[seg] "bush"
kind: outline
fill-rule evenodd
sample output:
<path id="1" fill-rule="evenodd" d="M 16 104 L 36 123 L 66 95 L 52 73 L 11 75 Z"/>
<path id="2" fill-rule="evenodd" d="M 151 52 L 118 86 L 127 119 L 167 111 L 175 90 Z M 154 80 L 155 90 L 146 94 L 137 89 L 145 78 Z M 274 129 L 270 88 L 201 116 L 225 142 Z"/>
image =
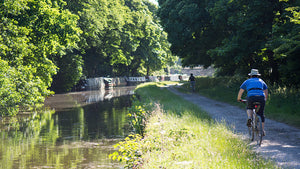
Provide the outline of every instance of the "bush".
<path id="1" fill-rule="evenodd" d="M 42 81 L 42 80 L 32 74 L 36 71 L 30 66 L 20 66 L 16 68 L 10 67 L 6 61 L 0 59 L 0 116 L 12 116 L 17 114 L 20 108 L 24 109 L 28 109 L 33 107 L 44 101 L 44 96 L 50 95 L 50 92 Z"/>
<path id="2" fill-rule="evenodd" d="M 130 124 L 134 131 L 134 133 L 138 134 L 142 136 L 144 136 L 145 129 L 146 125 L 147 119 L 151 113 L 151 105 L 147 104 L 144 104 L 139 101 L 135 97 L 133 103 L 132 101 L 132 105 L 129 109 L 129 113 L 128 116 L 130 119 Z"/>
<path id="3" fill-rule="evenodd" d="M 141 156 L 141 152 L 140 152 L 142 144 L 141 142 L 142 138 L 139 134 L 133 134 L 135 135 L 130 135 L 127 137 L 126 137 L 124 141 L 117 143 L 119 144 L 114 145 L 114 148 L 118 148 L 118 150 L 108 156 L 113 160 L 117 160 L 120 162 L 126 163 L 125 164 L 124 168 L 133 168 L 138 166 L 141 165 L 142 160 Z"/>
<path id="4" fill-rule="evenodd" d="M 136 97 L 133 97 L 132 105 L 129 109 L 129 113 L 128 116 L 130 119 L 130 124 L 133 129 L 135 134 L 132 134 L 125 138 L 125 140 L 113 146 L 119 150 L 109 155 L 109 157 L 113 160 L 117 160 L 121 162 L 125 163 L 125 168 L 135 168 L 141 165 L 142 165 L 142 160 L 141 155 L 142 145 L 144 144 L 142 139 L 144 136 L 147 121 L 151 114 L 154 109 L 152 103 L 148 102 L 143 102 L 139 101 Z"/>

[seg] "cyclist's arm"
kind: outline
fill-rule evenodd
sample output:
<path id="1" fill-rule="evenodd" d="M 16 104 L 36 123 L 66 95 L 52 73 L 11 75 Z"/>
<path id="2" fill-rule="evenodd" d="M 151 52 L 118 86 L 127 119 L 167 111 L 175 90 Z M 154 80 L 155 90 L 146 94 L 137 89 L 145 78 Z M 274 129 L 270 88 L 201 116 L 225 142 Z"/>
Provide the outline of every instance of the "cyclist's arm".
<path id="1" fill-rule="evenodd" d="M 268 96 L 268 89 L 266 89 L 263 91 L 265 95 L 265 102 L 267 100 Z"/>
<path id="2" fill-rule="evenodd" d="M 245 90 L 240 88 L 237 98 L 238 103 L 241 99 L 242 95 Z"/>

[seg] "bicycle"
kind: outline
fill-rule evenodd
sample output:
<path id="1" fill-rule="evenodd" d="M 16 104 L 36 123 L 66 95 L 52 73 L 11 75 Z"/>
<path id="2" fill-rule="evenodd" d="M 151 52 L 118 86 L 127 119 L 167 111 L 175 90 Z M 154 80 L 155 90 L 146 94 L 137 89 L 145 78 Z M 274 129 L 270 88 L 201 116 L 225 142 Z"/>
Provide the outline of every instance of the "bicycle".
<path id="1" fill-rule="evenodd" d="M 253 109 L 253 114 L 251 118 L 251 125 L 252 126 L 248 127 L 249 136 L 251 141 L 255 141 L 253 140 L 255 139 L 257 143 L 257 145 L 261 146 L 263 134 L 262 123 L 261 117 L 256 114 L 260 108 L 260 103 L 258 102 L 254 102 L 255 109 Z M 241 100 L 241 102 L 245 103 L 248 101 L 246 100 Z"/>
<path id="2" fill-rule="evenodd" d="M 192 93 L 196 92 L 195 91 L 195 81 L 191 81 L 190 84 L 190 88 Z"/>

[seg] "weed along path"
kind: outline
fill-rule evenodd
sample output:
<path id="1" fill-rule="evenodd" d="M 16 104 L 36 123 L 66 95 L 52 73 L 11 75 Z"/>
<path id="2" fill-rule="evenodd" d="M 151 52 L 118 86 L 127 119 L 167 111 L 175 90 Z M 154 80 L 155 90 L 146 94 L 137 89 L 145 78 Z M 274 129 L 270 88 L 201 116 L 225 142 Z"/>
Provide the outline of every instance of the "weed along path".
<path id="1" fill-rule="evenodd" d="M 279 166 L 283 168 L 296 169 L 300 169 L 300 130 L 282 123 L 277 122 L 266 118 L 266 125 L 265 127 L 266 135 L 263 139 L 261 147 L 255 146 L 257 145 L 253 142 L 249 145 L 253 145 L 253 149 L 267 159 L 271 159 L 276 162 Z M 216 101 L 196 94 L 188 94 L 182 93 L 178 91 L 173 87 L 167 87 L 170 91 L 197 105 L 210 114 L 212 118 L 219 122 L 224 122 L 238 135 L 242 137 L 242 139 L 248 139 L 247 133 L 246 120 L 246 113 L 244 109 L 221 102 Z"/>

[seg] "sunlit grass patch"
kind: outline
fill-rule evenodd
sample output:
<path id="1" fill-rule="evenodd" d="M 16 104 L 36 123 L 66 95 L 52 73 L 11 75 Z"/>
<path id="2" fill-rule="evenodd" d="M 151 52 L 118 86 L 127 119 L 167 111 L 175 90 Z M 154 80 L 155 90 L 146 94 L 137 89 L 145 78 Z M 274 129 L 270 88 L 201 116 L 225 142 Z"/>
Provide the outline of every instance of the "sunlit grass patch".
<path id="1" fill-rule="evenodd" d="M 126 163 L 126 166 L 131 166 L 135 168 L 146 168 L 187 169 L 210 168 L 263 168 L 278 168 L 272 161 L 264 159 L 253 151 L 249 145 L 236 135 L 223 123 L 214 122 L 208 115 L 197 106 L 172 93 L 166 89 L 162 89 L 155 83 L 148 83 L 137 89 L 136 92 L 141 100 L 137 102 L 145 107 L 152 105 L 151 113 L 146 122 L 144 137 L 139 139 L 133 138 L 119 144 L 119 152 L 112 155 L 113 159 L 118 159 Z"/>
<path id="2" fill-rule="evenodd" d="M 200 110 L 198 106 L 187 101 L 179 97 L 175 94 L 169 91 L 165 88 L 161 88 L 159 87 L 161 83 L 146 83 L 141 86 L 138 86 L 136 92 L 140 98 L 142 98 L 144 102 L 150 101 L 151 102 L 158 102 L 162 104 L 160 104 L 163 108 L 163 110 L 169 113 L 180 115 L 184 113 L 191 113 L 196 117 L 206 119 L 210 119 L 209 115 L 205 112 Z"/>
<path id="3" fill-rule="evenodd" d="M 136 91 L 143 98 L 150 98 L 161 104 L 149 119 L 145 131 L 145 137 L 142 142 L 143 146 L 142 156 L 143 160 L 143 168 L 216 168 L 277 168 L 271 161 L 265 160 L 251 150 L 247 143 L 238 138 L 225 124 L 213 122 L 210 117 L 197 106 L 187 101 L 172 93 L 166 89 L 162 90 L 157 87 L 155 83 L 148 86 L 144 86 L 142 90 Z"/>
<path id="4" fill-rule="evenodd" d="M 184 114 L 180 117 L 174 114 L 156 113 L 149 121 L 146 131 L 146 136 L 143 141 L 145 144 L 147 152 L 143 152 L 144 165 L 143 163 L 143 168 L 221 168 L 274 168 L 273 163 L 260 158 L 249 148 L 247 144 L 238 138 L 223 124 L 210 122 L 210 121 L 197 118 L 190 114 Z"/>

